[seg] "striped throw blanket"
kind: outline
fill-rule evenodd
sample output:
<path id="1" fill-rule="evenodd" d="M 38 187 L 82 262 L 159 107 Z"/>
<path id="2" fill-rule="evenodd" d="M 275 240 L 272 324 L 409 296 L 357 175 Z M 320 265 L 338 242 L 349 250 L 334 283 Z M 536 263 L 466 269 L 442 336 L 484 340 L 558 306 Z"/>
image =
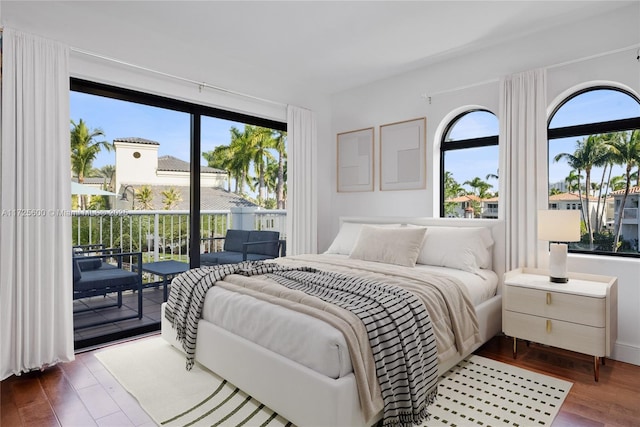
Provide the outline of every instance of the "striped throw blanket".
<path id="1" fill-rule="evenodd" d="M 194 362 L 197 326 L 206 290 L 228 274 L 240 274 L 248 276 L 263 274 L 282 285 L 314 296 L 348 310 L 358 316 L 365 326 L 375 362 L 376 372 L 383 398 L 383 426 L 409 426 L 423 422 L 428 416 L 427 408 L 437 394 L 437 350 L 429 317 L 424 306 L 416 296 L 406 290 L 374 281 L 334 272 L 322 271 L 304 267 L 290 268 L 271 263 L 246 262 L 241 264 L 222 265 L 211 268 L 191 270 L 173 280 L 165 315 L 177 331 L 177 336 L 187 354 L 187 368 L 190 369 Z"/>

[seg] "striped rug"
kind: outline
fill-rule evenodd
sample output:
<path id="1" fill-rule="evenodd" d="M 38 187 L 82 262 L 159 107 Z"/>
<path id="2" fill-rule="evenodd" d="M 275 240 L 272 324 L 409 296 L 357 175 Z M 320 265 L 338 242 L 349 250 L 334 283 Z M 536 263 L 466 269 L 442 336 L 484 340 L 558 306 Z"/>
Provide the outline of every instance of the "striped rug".
<path id="1" fill-rule="evenodd" d="M 288 421 L 229 383 L 197 364 L 191 371 L 185 371 L 185 356 L 158 336 L 115 346 L 96 353 L 97 357 L 123 386 L 137 399 L 142 407 L 158 425 L 168 427 L 185 426 L 291 426 Z M 550 426 L 571 387 L 572 383 L 536 373 L 478 356 L 472 355 L 454 367 L 441 378 L 438 397 L 430 408 L 431 418 L 423 426 Z"/>
<path id="2" fill-rule="evenodd" d="M 189 372 L 185 368 L 185 354 L 178 351 L 160 337 L 153 337 L 111 347 L 96 353 L 97 357 L 113 375 L 123 387 L 137 399 L 141 406 L 158 425 L 167 427 L 182 426 L 292 426 L 289 422 L 270 409 L 197 363 Z"/>

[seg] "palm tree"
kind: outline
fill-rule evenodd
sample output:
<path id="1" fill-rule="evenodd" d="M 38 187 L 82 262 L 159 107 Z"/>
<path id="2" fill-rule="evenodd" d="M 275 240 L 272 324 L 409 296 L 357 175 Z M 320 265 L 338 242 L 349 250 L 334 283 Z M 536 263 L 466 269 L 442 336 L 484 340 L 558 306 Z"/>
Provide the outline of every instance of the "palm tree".
<path id="1" fill-rule="evenodd" d="M 233 169 L 237 175 L 236 184 L 236 193 L 240 194 L 244 193 L 244 186 L 248 183 L 249 171 L 253 155 L 252 142 L 246 125 L 245 128 L 242 132 L 233 126 L 230 130 L 231 134 L 231 141 L 229 146 L 233 157 Z"/>
<path id="2" fill-rule="evenodd" d="M 104 148 L 110 152 L 114 145 L 106 141 L 95 141 L 99 137 L 104 137 L 104 132 L 99 128 L 90 130 L 81 118 L 77 124 L 71 119 L 70 139 L 71 151 L 71 168 L 74 175 L 78 177 L 78 182 L 83 184 L 85 176 L 89 175 L 92 168 L 92 164 L 99 152 Z M 80 199 L 80 208 L 85 209 L 87 205 L 86 200 L 86 196 L 83 195 Z"/>
<path id="3" fill-rule="evenodd" d="M 248 132 L 251 143 L 251 156 L 253 163 L 258 175 L 258 204 L 261 205 L 264 197 L 266 161 L 275 159 L 270 150 L 275 148 L 275 141 L 272 135 L 272 130 L 267 128 L 245 125 L 245 131 Z"/>
<path id="4" fill-rule="evenodd" d="M 153 193 L 151 189 L 148 185 L 144 185 L 137 190 L 135 194 L 135 198 L 138 202 L 142 209 L 143 210 L 151 210 L 153 207 L 152 203 L 153 197 Z"/>
<path id="5" fill-rule="evenodd" d="M 453 176 L 453 173 L 449 171 L 445 171 L 444 181 L 445 181 L 444 189 L 445 191 L 445 199 L 455 198 L 456 197 L 465 194 L 465 189 L 457 182 Z"/>
<path id="6" fill-rule="evenodd" d="M 227 171 L 227 188 L 230 193 L 231 191 L 231 179 L 234 178 L 237 186 L 239 180 L 238 169 L 234 163 L 234 157 L 230 146 L 226 145 L 220 145 L 215 147 L 212 151 L 202 153 L 203 159 L 204 157 L 210 167 Z"/>
<path id="7" fill-rule="evenodd" d="M 463 183 L 463 185 L 468 185 L 473 188 L 474 192 L 480 199 L 488 197 L 487 190 L 492 186 L 478 177 L 476 177 L 471 180 L 468 180 Z"/>
<path id="8" fill-rule="evenodd" d="M 113 191 L 113 181 L 115 174 L 116 170 L 114 165 L 106 165 L 97 170 L 98 176 L 105 178 L 105 182 L 106 190 Z"/>
<path id="9" fill-rule="evenodd" d="M 456 208 L 457 203 L 448 201 L 449 200 L 459 196 L 465 194 L 465 189 L 455 179 L 451 171 L 445 171 L 444 178 L 444 212 L 445 216 L 451 216 L 455 214 Z"/>
<path id="10" fill-rule="evenodd" d="M 275 199 L 277 199 L 276 188 L 277 188 L 278 180 L 279 166 L 277 162 L 273 160 L 267 160 L 265 171 L 265 176 L 264 181 L 268 196 L 274 193 Z"/>
<path id="11" fill-rule="evenodd" d="M 589 206 L 589 201 L 591 194 L 591 171 L 594 166 L 602 166 L 608 159 L 608 152 L 601 135 L 590 135 L 577 142 L 576 150 L 573 154 L 567 153 L 561 153 L 555 156 L 554 161 L 558 162 L 563 158 L 567 159 L 568 165 L 579 171 L 584 169 L 585 175 L 585 191 L 587 192 L 583 209 L 583 215 L 589 236 L 590 245 L 593 247 L 593 230 L 591 222 Z M 581 202 L 582 198 L 579 192 Z"/>
<path id="12" fill-rule="evenodd" d="M 276 191 L 277 209 L 285 209 L 285 197 L 284 195 L 285 179 L 286 151 L 286 132 L 278 131 L 273 131 L 273 137 L 275 141 L 275 148 L 278 154 L 278 166 L 276 186 Z"/>
<path id="13" fill-rule="evenodd" d="M 611 148 L 615 163 L 625 166 L 625 190 L 618 213 L 615 219 L 613 252 L 617 252 L 619 244 L 622 221 L 624 217 L 624 211 L 627 198 L 630 190 L 632 170 L 640 165 L 640 130 L 637 129 L 629 132 L 623 132 L 620 138 L 609 141 L 608 144 Z"/>
<path id="14" fill-rule="evenodd" d="M 618 175 L 620 176 L 615 176 L 610 179 L 610 186 L 612 191 L 615 191 L 624 189 L 626 179 L 625 175 Z M 633 179 L 633 176 L 629 178 Z"/>
<path id="15" fill-rule="evenodd" d="M 577 171 L 574 168 L 565 179 L 565 182 L 567 185 L 568 192 L 579 192 L 580 188 L 580 180 L 582 179 L 582 175 Z"/>
<path id="16" fill-rule="evenodd" d="M 162 191 L 161 193 L 163 197 L 163 206 L 165 210 L 170 210 L 179 204 L 178 203 L 182 201 L 182 197 L 180 192 L 173 187 L 171 187 L 166 190 Z"/>
<path id="17" fill-rule="evenodd" d="M 557 195 L 562 193 L 560 189 L 556 188 L 551 188 L 549 191 L 549 196 Z"/>

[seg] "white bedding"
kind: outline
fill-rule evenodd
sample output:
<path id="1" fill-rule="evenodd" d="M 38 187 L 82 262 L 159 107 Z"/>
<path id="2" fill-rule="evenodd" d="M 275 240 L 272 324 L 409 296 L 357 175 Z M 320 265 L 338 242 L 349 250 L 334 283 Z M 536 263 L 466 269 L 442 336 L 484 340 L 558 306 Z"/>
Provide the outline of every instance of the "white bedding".
<path id="1" fill-rule="evenodd" d="M 207 292 L 201 318 L 235 334 L 254 342 L 331 378 L 344 377 L 352 371 L 351 362 L 345 340 L 341 333 L 336 329 L 319 319 L 272 304 L 249 296 L 243 295 L 215 286 Z M 411 269 L 450 275 L 460 280 L 465 286 L 475 307 L 495 295 L 498 279 L 496 274 L 489 270 L 481 270 L 481 275 L 449 268 L 424 265 L 417 265 Z M 316 257 L 330 259 L 348 259 L 346 255 L 324 254 Z"/>

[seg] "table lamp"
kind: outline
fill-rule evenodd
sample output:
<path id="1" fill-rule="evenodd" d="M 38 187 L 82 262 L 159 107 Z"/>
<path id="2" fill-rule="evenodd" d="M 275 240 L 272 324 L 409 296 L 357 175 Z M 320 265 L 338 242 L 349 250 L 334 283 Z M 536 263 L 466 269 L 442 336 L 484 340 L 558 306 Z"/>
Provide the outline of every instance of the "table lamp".
<path id="1" fill-rule="evenodd" d="M 538 212 L 538 240 L 550 241 L 549 269 L 550 281 L 556 283 L 564 283 L 568 282 L 567 271 L 567 252 L 568 246 L 565 242 L 571 242 L 580 241 L 580 210 L 542 210 Z"/>

